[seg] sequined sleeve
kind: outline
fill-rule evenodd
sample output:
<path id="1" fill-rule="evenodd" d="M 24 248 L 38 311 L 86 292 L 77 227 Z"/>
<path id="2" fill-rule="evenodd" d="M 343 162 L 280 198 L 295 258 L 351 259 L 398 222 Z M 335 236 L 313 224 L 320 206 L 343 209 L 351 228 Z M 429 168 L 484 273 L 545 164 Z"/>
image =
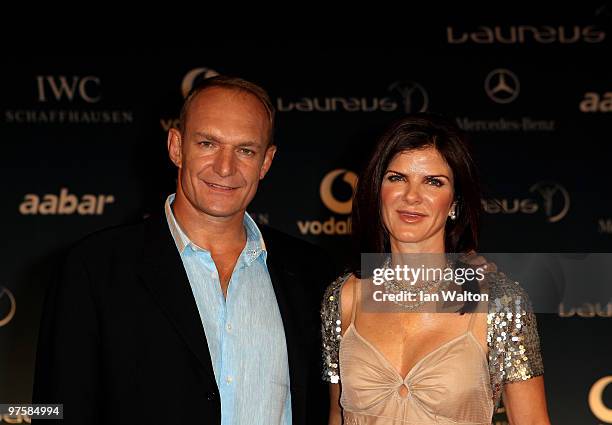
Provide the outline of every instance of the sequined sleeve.
<path id="1" fill-rule="evenodd" d="M 323 364 L 323 372 L 322 377 L 324 381 L 332 383 L 338 383 L 340 378 L 339 373 L 339 353 L 340 341 L 342 337 L 341 328 L 340 294 L 343 283 L 347 280 L 349 274 L 345 274 L 334 281 L 327 288 L 322 302 L 321 313 L 322 348 Z"/>
<path id="2" fill-rule="evenodd" d="M 517 282 L 513 281 L 502 273 L 495 273 L 492 282 L 489 292 L 489 310 L 487 318 L 488 325 L 487 340 L 489 351 L 489 366 L 494 402 L 498 403 L 505 383 L 524 381 L 543 374 L 543 366 L 536 320 L 528 295 Z"/>

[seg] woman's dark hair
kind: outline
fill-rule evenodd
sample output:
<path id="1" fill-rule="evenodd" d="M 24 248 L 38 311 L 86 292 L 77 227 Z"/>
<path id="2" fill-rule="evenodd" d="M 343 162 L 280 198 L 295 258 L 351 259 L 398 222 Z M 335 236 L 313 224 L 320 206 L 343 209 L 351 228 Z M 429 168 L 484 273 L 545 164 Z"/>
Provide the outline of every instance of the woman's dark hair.
<path id="1" fill-rule="evenodd" d="M 453 220 L 448 219 L 445 228 L 445 251 L 455 253 L 466 252 L 477 249 L 481 195 L 477 171 L 464 134 L 455 123 L 433 113 L 420 113 L 405 116 L 391 125 L 378 140 L 370 159 L 358 181 L 353 201 L 352 214 L 353 255 L 351 271 L 359 277 L 360 269 L 361 253 L 390 253 L 390 242 L 388 232 L 384 225 L 381 213 L 381 187 L 385 173 L 390 163 L 396 155 L 402 152 L 433 147 L 439 152 L 451 169 L 454 177 L 454 189 L 457 219 Z"/>

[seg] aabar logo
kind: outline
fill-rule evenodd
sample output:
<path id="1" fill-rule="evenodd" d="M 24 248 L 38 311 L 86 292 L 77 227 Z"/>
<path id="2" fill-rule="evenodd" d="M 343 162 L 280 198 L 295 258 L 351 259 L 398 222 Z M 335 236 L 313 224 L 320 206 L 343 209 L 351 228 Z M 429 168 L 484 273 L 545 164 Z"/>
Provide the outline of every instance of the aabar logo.
<path id="1" fill-rule="evenodd" d="M 612 376 L 607 376 L 600 379 L 594 383 L 589 392 L 588 401 L 589 406 L 594 416 L 598 419 L 606 423 L 612 423 L 612 409 L 604 404 L 603 399 L 603 394 L 606 387 L 612 383 Z"/>
<path id="2" fill-rule="evenodd" d="M 322 180 L 320 186 L 319 191 L 322 202 L 328 209 L 337 214 L 347 215 L 350 214 L 352 207 L 352 200 L 358 177 L 354 172 L 344 169 L 336 169 L 326 174 Z M 338 220 L 333 216 L 323 222 L 316 220 L 304 221 L 298 220 L 297 224 L 301 234 L 308 234 L 319 235 L 322 233 L 328 235 L 342 235 L 349 234 L 351 230 L 351 219 Z M 334 192 L 334 185 L 343 183 L 350 195 L 343 199 L 339 199 Z"/>
<path id="3" fill-rule="evenodd" d="M 602 113 L 612 112 L 612 92 L 607 92 L 600 94 L 596 92 L 586 92 L 582 100 L 579 105 L 579 110 L 584 113 L 591 113 L 604 112 Z"/>
<path id="4" fill-rule="evenodd" d="M 101 83 L 100 78 L 92 75 L 86 76 L 41 75 L 36 77 L 38 93 L 38 102 L 47 102 L 52 99 L 59 101 L 66 99 L 71 102 L 78 98 L 88 103 L 96 103 L 100 101 L 100 87 Z"/>
<path id="5" fill-rule="evenodd" d="M 592 44 L 604 42 L 607 33 L 593 25 L 583 26 L 576 25 L 572 26 L 546 26 L 512 25 L 510 26 L 478 26 L 475 31 L 460 31 L 449 25 L 446 30 L 447 40 L 448 44 L 465 44 L 469 43 L 482 44 L 524 44 L 528 43 L 547 44 L 575 44 L 581 42 Z"/>
<path id="6" fill-rule="evenodd" d="M 0 286 L 0 328 L 6 325 L 14 318 L 16 311 L 16 302 L 15 298 L 9 289 L 3 286 Z"/>
<path id="7" fill-rule="evenodd" d="M 115 200 L 113 195 L 99 194 L 84 194 L 80 198 L 73 194 L 69 193 L 68 188 L 61 188 L 59 195 L 53 194 L 38 195 L 36 194 L 26 194 L 23 201 L 19 206 L 19 212 L 23 215 L 70 215 L 74 214 L 83 215 L 103 215 L 106 205 L 114 203 Z"/>

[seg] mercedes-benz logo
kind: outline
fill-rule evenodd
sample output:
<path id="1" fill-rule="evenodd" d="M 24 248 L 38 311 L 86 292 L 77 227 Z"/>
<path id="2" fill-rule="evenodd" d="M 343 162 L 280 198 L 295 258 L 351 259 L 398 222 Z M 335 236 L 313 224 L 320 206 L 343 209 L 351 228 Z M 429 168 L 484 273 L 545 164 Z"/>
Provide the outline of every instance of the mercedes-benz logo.
<path id="1" fill-rule="evenodd" d="M 404 113 L 423 112 L 427 111 L 429 104 L 429 98 L 427 92 L 422 85 L 413 81 L 397 81 L 388 86 L 388 91 L 395 92 L 400 95 L 403 105 Z"/>
<path id="2" fill-rule="evenodd" d="M 9 290 L 9 289 L 3 286 L 0 286 L 0 327 L 7 325 L 11 321 L 15 314 L 16 310 L 16 303 L 15 299 L 13 295 Z M 5 308 L 7 299 L 9 305 L 8 309 Z M 5 311 L 8 311 L 8 313 L 4 314 Z"/>
<path id="3" fill-rule="evenodd" d="M 193 69 L 186 73 L 182 81 L 181 85 L 181 89 L 183 97 L 187 97 L 197 79 L 205 79 L 219 75 L 218 72 L 209 68 L 202 67 Z"/>
<path id="4" fill-rule="evenodd" d="M 498 68 L 490 72 L 486 77 L 484 86 L 486 92 L 490 99 L 497 103 L 504 104 L 510 103 L 517 98 L 520 90 L 520 85 L 518 77 L 514 73 L 507 69 Z"/>

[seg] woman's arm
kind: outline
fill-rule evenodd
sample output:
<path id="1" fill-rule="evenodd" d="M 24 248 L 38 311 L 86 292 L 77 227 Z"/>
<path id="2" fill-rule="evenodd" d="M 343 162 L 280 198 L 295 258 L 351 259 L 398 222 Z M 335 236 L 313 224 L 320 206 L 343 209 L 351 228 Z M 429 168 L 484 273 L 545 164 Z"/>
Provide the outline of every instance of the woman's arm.
<path id="1" fill-rule="evenodd" d="M 328 425 L 342 425 L 343 420 L 342 417 L 342 409 L 340 405 L 340 396 L 341 390 L 339 382 L 338 384 L 329 384 L 330 404 Z"/>
<path id="2" fill-rule="evenodd" d="M 341 386 L 339 379 L 339 336 L 344 334 L 350 321 L 353 293 L 352 285 L 353 285 L 356 277 L 345 275 L 337 280 L 328 287 L 324 297 L 321 315 L 322 319 L 323 348 L 324 358 L 324 380 L 330 383 L 329 387 L 330 405 L 328 425 L 343 425 L 342 409 L 340 404 Z M 338 329 L 338 321 L 340 321 L 340 329 Z"/>
<path id="3" fill-rule="evenodd" d="M 550 425 L 546 403 L 543 376 L 538 376 L 527 380 L 509 383 L 506 384 L 502 395 L 510 425 Z"/>

